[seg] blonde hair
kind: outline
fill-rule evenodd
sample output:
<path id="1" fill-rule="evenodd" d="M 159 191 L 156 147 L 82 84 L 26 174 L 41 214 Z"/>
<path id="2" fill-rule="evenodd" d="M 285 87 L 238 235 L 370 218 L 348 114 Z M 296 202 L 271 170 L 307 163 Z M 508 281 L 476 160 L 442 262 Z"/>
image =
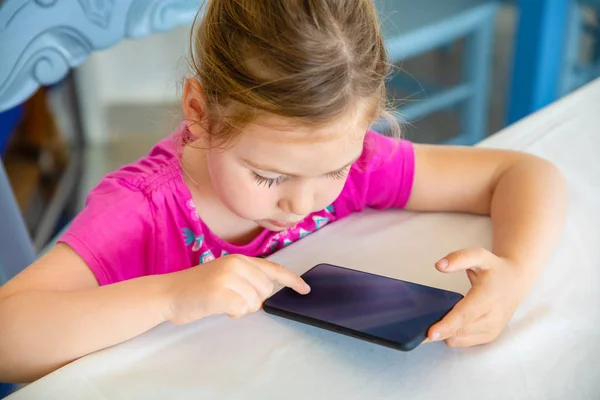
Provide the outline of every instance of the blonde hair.
<path id="1" fill-rule="evenodd" d="M 371 121 L 384 116 L 393 131 L 399 132 L 398 122 L 386 111 L 386 94 L 385 81 L 390 69 L 374 6 L 372 0 L 207 0 L 204 14 L 196 17 L 190 43 L 191 66 L 203 89 L 206 106 L 208 124 L 205 128 L 212 141 L 225 142 L 235 137 L 241 128 L 262 113 L 275 115 L 291 119 L 300 124 L 323 125 L 342 115 L 362 100 L 369 104 L 366 117 Z"/>

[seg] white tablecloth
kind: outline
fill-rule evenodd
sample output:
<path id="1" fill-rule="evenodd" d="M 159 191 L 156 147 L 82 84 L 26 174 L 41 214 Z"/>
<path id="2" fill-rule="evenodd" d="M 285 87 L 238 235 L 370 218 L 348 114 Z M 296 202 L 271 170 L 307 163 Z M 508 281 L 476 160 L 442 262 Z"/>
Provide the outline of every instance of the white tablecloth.
<path id="1" fill-rule="evenodd" d="M 568 180 L 569 210 L 565 234 L 534 290 L 519 309 L 503 335 L 494 344 L 468 349 L 451 349 L 440 343 L 424 345 L 409 353 L 400 352 L 270 316 L 262 312 L 237 320 L 215 317 L 185 326 L 163 325 L 131 341 L 81 359 L 20 390 L 11 399 L 243 399 L 376 399 L 387 398 L 418 399 L 600 399 L 600 256 L 597 250 L 600 242 L 600 80 L 485 141 L 483 146 L 524 150 L 551 160 L 561 168 Z M 466 215 L 416 214 L 398 211 L 364 213 L 336 223 L 278 253 L 273 258 L 300 274 L 318 262 L 327 262 L 466 293 L 469 286 L 465 274 L 446 275 L 436 272 L 432 264 L 447 252 L 469 246 L 490 246 L 490 221 L 486 218 Z"/>

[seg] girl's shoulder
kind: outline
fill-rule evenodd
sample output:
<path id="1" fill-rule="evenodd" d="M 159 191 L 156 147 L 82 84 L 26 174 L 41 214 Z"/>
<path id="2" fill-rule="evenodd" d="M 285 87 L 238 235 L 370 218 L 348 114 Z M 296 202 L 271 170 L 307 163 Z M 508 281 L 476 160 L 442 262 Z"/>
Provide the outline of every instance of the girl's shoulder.
<path id="1" fill-rule="evenodd" d="M 355 165 L 355 169 L 362 170 L 369 172 L 375 169 L 382 168 L 391 162 L 413 157 L 413 146 L 411 142 L 402 138 L 388 136 L 372 130 L 369 130 L 366 134 L 364 140 L 363 152 L 360 158 Z"/>
<path id="2" fill-rule="evenodd" d="M 73 248 L 91 269 L 100 284 L 107 284 L 155 273 L 165 258 L 157 256 L 181 242 L 181 227 L 186 226 L 190 212 L 187 205 L 190 196 L 182 177 L 177 146 L 178 134 L 173 134 L 155 145 L 148 155 L 105 176 L 100 182 L 88 195 L 84 209 L 76 216 L 59 240 Z"/>
<path id="3" fill-rule="evenodd" d="M 374 131 L 368 131 L 364 140 L 363 152 L 360 158 L 351 168 L 345 187 L 336 201 L 337 209 L 344 214 L 361 211 L 366 208 L 402 208 L 406 205 L 411 193 L 415 169 L 415 158 L 413 144 L 406 140 L 386 136 Z"/>
<path id="4" fill-rule="evenodd" d="M 121 187 L 126 190 L 139 191 L 148 196 L 152 196 L 159 192 L 166 190 L 170 192 L 177 188 L 183 183 L 178 146 L 178 134 L 177 132 L 155 144 L 147 155 L 116 170 L 106 175 L 100 182 L 97 188 L 90 193 L 93 194 L 106 183 L 111 183 L 111 186 Z"/>

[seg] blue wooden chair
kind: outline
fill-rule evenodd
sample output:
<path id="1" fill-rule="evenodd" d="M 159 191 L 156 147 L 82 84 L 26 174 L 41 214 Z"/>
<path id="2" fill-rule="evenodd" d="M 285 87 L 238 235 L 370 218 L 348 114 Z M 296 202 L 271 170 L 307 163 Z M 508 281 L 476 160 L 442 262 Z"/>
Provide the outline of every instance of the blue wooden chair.
<path id="1" fill-rule="evenodd" d="M 41 86 L 52 85 L 64 79 L 72 68 L 79 66 L 93 51 L 108 48 L 127 38 L 136 38 L 172 29 L 176 26 L 191 23 L 203 0 L 90 0 L 68 1 L 46 0 L 6 0 L 0 3 L 0 110 L 2 114 L 3 132 L 10 132 L 17 121 L 19 106 Z M 36 252 L 14 197 L 2 163 L 0 165 L 0 286 L 35 260 Z M 72 162 L 59 186 L 57 197 L 49 207 L 49 214 L 58 215 L 74 189 L 77 170 L 81 168 L 81 149 L 74 148 Z M 0 384 L 0 398 L 9 393 L 14 386 Z M 53 228 L 49 222 L 48 229 Z M 2 138 L 5 144 L 5 133 Z"/>
<path id="2" fill-rule="evenodd" d="M 472 145 L 486 137 L 489 103 L 488 99 L 495 20 L 499 6 L 498 1 L 474 0 L 421 0 L 417 2 L 410 0 L 374 0 L 380 16 L 387 49 L 393 64 L 433 50 L 443 48 L 462 38 L 467 41 L 464 49 L 462 82 L 452 87 L 443 89 L 430 88 L 426 82 L 418 82 L 425 92 L 425 98 L 409 105 L 398 107 L 399 120 L 411 122 L 437 111 L 451 109 L 460 112 L 461 130 L 458 135 L 446 142 L 450 144 Z M 407 87 L 407 78 L 401 71 L 395 75 L 390 82 L 391 87 Z"/>
<path id="3" fill-rule="evenodd" d="M 507 3 L 512 3 L 517 7 L 518 17 L 518 25 L 516 33 L 511 87 L 507 110 L 508 123 L 513 123 L 549 104 L 561 96 L 568 93 L 595 76 L 600 76 L 600 33 L 597 26 L 592 29 L 586 25 L 583 16 L 583 9 L 595 10 L 597 17 L 600 12 L 600 0 L 503 0 Z M 594 55 L 586 63 L 581 63 L 580 48 L 582 35 L 590 35 L 595 42 Z"/>
<path id="4" fill-rule="evenodd" d="M 564 58 L 560 84 L 560 91 L 559 95 L 565 95 L 589 82 L 595 78 L 600 77 L 600 0 L 579 0 L 571 3 L 569 9 L 568 24 Z M 592 48 L 590 54 L 586 57 L 582 56 L 581 52 L 582 42 L 584 37 L 588 37 L 592 43 Z M 585 11 L 590 11 L 595 14 L 597 20 L 597 24 L 588 24 L 584 16 Z"/>

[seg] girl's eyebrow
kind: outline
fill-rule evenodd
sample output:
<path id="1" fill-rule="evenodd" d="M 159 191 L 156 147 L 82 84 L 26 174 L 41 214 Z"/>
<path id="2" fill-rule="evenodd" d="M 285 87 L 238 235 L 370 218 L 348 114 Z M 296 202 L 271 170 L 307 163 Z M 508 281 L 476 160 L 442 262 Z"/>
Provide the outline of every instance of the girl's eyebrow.
<path id="1" fill-rule="evenodd" d="M 244 159 L 243 160 L 246 164 L 258 170 L 266 172 L 270 172 L 291 177 L 300 177 L 296 174 L 285 172 L 276 168 L 251 162 L 250 160 Z M 361 154 L 355 157 L 349 162 L 345 165 L 338 169 L 328 172 L 322 175 L 332 174 L 340 171 L 345 169 L 353 164 L 360 158 Z"/>

